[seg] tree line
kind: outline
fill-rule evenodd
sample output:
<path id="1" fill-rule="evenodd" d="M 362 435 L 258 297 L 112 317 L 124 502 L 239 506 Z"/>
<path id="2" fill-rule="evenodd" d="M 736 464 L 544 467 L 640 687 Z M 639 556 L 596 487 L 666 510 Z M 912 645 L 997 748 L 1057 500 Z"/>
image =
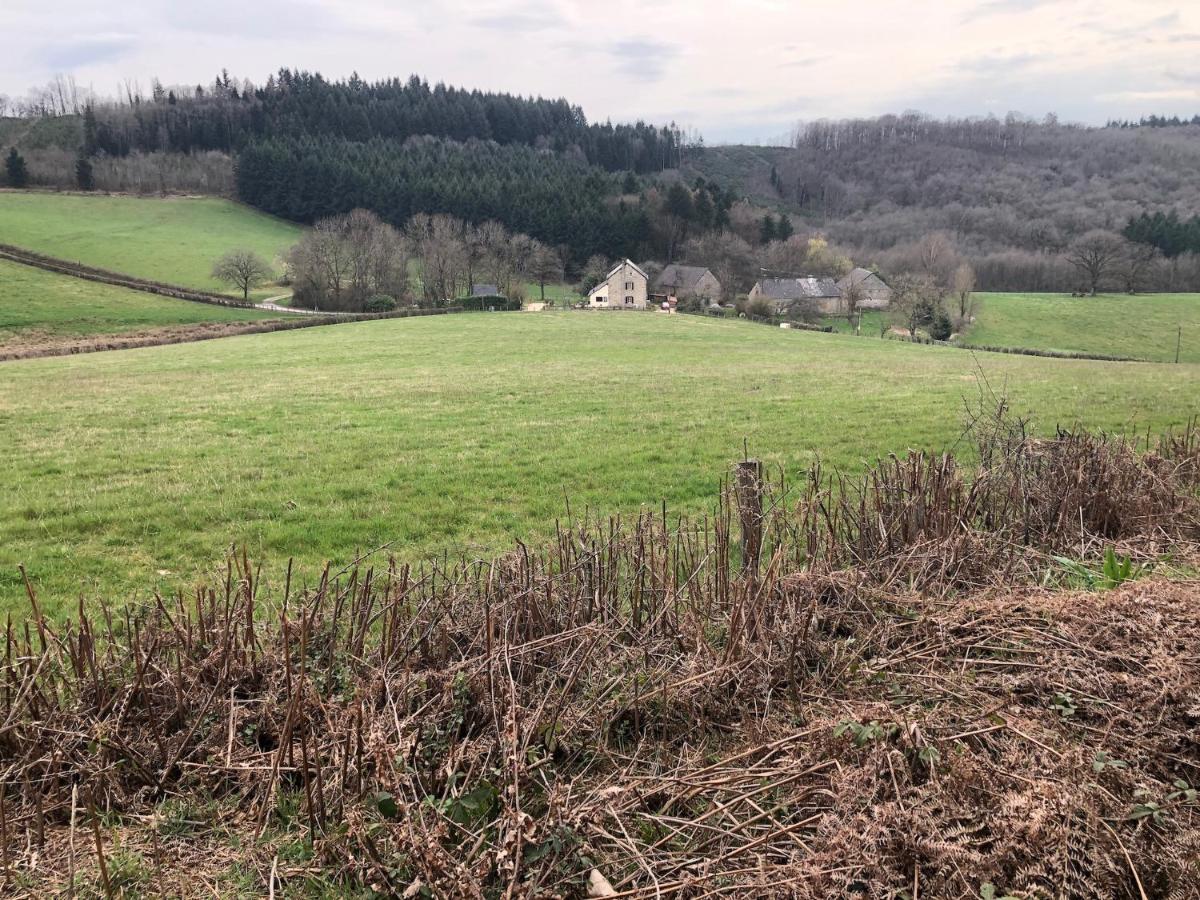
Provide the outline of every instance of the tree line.
<path id="1" fill-rule="evenodd" d="M 1141 117 L 1137 121 L 1129 120 L 1109 120 L 1104 127 L 1126 129 L 1130 128 L 1149 127 L 1153 128 L 1176 127 L 1191 125 L 1200 125 L 1200 113 L 1189 118 L 1176 115 L 1168 116 L 1153 115 Z"/>
<path id="2" fill-rule="evenodd" d="M 379 139 L 402 141 L 414 136 L 430 135 L 462 142 L 473 140 L 522 145 L 568 154 L 607 171 L 657 172 L 678 166 L 685 138 L 675 125 L 589 123 L 581 108 L 561 99 L 531 98 L 430 84 L 417 76 L 367 82 L 355 75 L 345 80 L 329 80 L 318 74 L 284 68 L 261 85 L 235 79 L 224 72 L 208 87 L 166 88 L 155 80 L 149 98 L 135 92 L 120 100 L 87 104 L 86 152 L 123 156 L 135 151 L 189 152 L 215 150 L 232 153 L 265 138 L 325 138 L 357 142 Z"/>
<path id="3" fill-rule="evenodd" d="M 524 234 L 514 233 L 498 222 L 488 221 L 475 225 L 446 214 L 414 214 L 400 230 L 369 210 L 359 209 L 318 220 L 286 256 L 287 280 L 293 287 L 293 305 L 320 310 L 382 312 L 402 306 L 438 307 L 467 301 L 485 284 L 489 286 L 485 301 L 506 298 L 519 302 L 523 298 L 527 281 L 539 285 L 544 299 L 544 287 L 563 278 L 563 262 L 558 251 Z M 219 260 L 213 274 L 247 292 L 241 275 L 254 264 L 240 252 L 231 252 Z"/>

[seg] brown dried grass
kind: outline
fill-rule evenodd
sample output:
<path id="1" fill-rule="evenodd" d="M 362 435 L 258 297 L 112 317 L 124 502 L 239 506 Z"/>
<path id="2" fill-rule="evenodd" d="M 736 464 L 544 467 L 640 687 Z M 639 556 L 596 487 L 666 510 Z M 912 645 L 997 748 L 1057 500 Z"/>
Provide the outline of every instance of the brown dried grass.
<path id="1" fill-rule="evenodd" d="M 96 877 L 116 838 L 155 861 L 144 889 L 207 895 L 230 855 L 215 849 L 220 830 L 241 836 L 240 864 L 254 871 L 260 892 L 298 888 L 306 877 L 412 897 L 562 896 L 607 895 L 615 897 L 977 897 L 984 881 L 1018 897 L 1194 897 L 1200 878 L 1200 808 L 1174 782 L 1200 783 L 1200 630 L 1196 581 L 1149 579 L 1103 593 L 1039 588 L 1051 553 L 1091 554 L 1114 543 L 1139 556 L 1194 552 L 1198 447 L 1194 431 L 1168 438 L 1147 453 L 1122 440 L 1071 433 L 1036 442 L 1009 426 L 986 436 L 980 476 L 967 482 L 951 457 L 891 459 L 857 482 L 811 475 L 799 490 L 777 480 L 769 489 L 761 565 L 742 569 L 729 490 L 711 519 L 687 523 L 661 514 L 560 528 L 555 545 L 486 562 L 369 568 L 365 559 L 305 590 L 260 597 L 260 572 L 245 558 L 231 558 L 225 583 L 139 609 L 80 614 L 58 627 L 40 617 L 31 585 L 31 620 L 6 628 L 0 758 L 0 842 L 8 888 L 37 894 Z M 162 837 L 156 825 L 164 800 L 212 797 L 222 822 L 185 837 Z M 279 860 L 281 846 L 310 841 L 314 859 L 299 865 Z M 201 861 L 205 877 L 181 883 L 180 870 Z M 91 829 L 105 811 L 121 825 Z"/>

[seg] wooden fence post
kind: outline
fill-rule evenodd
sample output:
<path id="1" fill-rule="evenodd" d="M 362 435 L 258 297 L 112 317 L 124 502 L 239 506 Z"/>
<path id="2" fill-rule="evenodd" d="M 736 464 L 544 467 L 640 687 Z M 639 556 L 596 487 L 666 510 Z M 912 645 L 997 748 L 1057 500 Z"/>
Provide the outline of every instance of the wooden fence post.
<path id="1" fill-rule="evenodd" d="M 742 543 L 742 573 L 758 572 L 763 534 L 762 465 L 757 459 L 747 459 L 738 462 L 735 467 L 736 475 L 736 492 Z"/>

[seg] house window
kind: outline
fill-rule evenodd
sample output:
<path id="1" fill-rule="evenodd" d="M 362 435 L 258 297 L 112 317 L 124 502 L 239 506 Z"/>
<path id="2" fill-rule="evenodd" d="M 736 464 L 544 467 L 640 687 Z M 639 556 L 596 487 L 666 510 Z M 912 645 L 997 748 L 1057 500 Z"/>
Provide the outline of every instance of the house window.
<path id="1" fill-rule="evenodd" d="M 625 296 L 625 305 L 630 306 L 634 304 L 634 296 Z"/>
<path id="2" fill-rule="evenodd" d="M 625 289 L 630 291 L 634 289 L 634 282 L 630 281 L 625 283 Z"/>

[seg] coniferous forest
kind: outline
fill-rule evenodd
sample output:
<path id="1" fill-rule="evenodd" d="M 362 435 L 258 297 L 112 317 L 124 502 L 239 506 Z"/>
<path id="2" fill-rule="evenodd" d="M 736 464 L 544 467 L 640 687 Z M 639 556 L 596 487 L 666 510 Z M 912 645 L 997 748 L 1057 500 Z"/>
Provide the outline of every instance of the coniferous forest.
<path id="1" fill-rule="evenodd" d="M 238 194 L 244 201 L 279 216 L 306 223 L 359 208 L 372 210 L 394 225 L 401 226 L 415 213 L 446 213 L 472 223 L 495 220 L 553 246 L 567 246 L 580 261 L 594 254 L 632 255 L 649 232 L 646 211 L 615 198 L 620 185 L 614 176 L 563 155 L 519 145 L 504 145 L 472 139 L 465 144 L 442 138 L 412 138 L 403 142 L 381 138 L 360 142 L 336 138 L 282 137 L 249 143 L 238 155 L 236 169 Z"/>
<path id="2" fill-rule="evenodd" d="M 317 74 L 284 70 L 259 87 L 221 75 L 212 85 L 186 90 L 155 85 L 150 98 L 131 96 L 121 102 L 89 105 L 83 113 L 83 151 L 86 156 L 121 157 L 137 154 L 196 154 L 214 151 L 234 154 L 236 190 L 241 200 L 273 214 L 306 223 L 359 208 L 371 210 L 398 227 L 415 213 L 447 213 L 472 223 L 493 220 L 552 245 L 565 247 L 578 262 L 598 253 L 614 256 L 634 253 L 650 234 L 647 215 L 636 200 L 621 200 L 622 191 L 637 193 L 641 183 L 637 177 L 679 166 L 683 136 L 674 126 L 589 124 L 581 109 L 567 102 L 434 86 L 416 77 L 368 83 L 356 77 L 332 82 Z"/>
<path id="3" fill-rule="evenodd" d="M 416 77 L 367 83 L 356 76 L 344 81 L 328 81 L 319 74 L 282 70 L 260 87 L 222 75 L 211 85 L 190 90 L 166 89 L 156 82 L 150 98 L 131 96 L 125 102 L 96 105 L 86 138 L 90 148 L 119 156 L 135 151 L 150 152 L 239 151 L 261 139 L 314 137 L 360 142 L 381 138 L 396 141 L 427 135 L 462 141 L 473 139 L 523 145 L 568 154 L 610 172 L 627 171 L 644 174 L 677 167 L 683 142 L 679 129 L 644 124 L 589 124 L 582 110 L 563 99 L 528 98 L 435 85 Z"/>

